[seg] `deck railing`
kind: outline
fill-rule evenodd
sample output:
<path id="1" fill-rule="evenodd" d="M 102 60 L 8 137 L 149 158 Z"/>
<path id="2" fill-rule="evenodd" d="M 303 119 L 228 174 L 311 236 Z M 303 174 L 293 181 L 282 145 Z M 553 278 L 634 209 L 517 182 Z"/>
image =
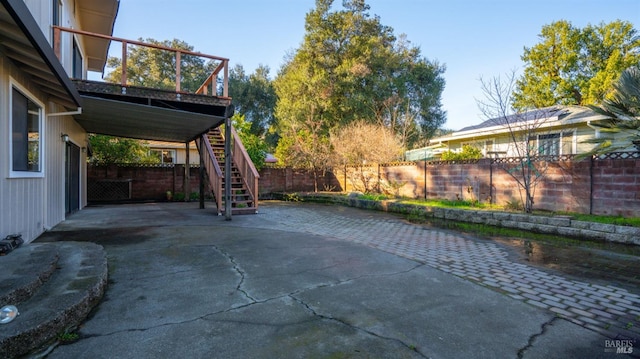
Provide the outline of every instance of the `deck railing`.
<path id="1" fill-rule="evenodd" d="M 249 192 L 253 201 L 253 205 L 257 213 L 258 205 L 258 182 L 259 176 L 258 172 L 250 158 L 234 127 L 231 127 L 232 139 L 232 154 L 233 160 L 245 183 L 245 185 Z"/>
<path id="2" fill-rule="evenodd" d="M 218 96 L 217 79 L 222 71 L 223 77 L 222 82 L 221 97 L 228 97 L 229 67 L 229 59 L 221 57 L 181 49 L 173 48 L 161 45 L 146 43 L 139 41 L 120 38 L 106 35 L 57 26 L 53 26 L 54 32 L 54 51 L 59 60 L 61 59 L 62 37 L 62 32 L 102 39 L 112 42 L 116 42 L 121 43 L 122 53 L 121 52 L 122 71 L 120 84 L 127 87 L 127 60 L 128 46 L 133 45 L 151 48 L 174 53 L 176 61 L 175 78 L 176 76 L 176 92 L 181 92 L 181 60 L 183 55 L 187 55 L 199 57 L 219 62 L 213 72 L 195 92 L 197 94 L 209 95 L 209 87 L 212 96 Z"/>
<path id="3" fill-rule="evenodd" d="M 207 134 L 206 133 L 201 135 L 201 140 L 195 143 L 202 143 L 199 149 L 204 165 L 205 170 L 209 180 L 215 199 L 218 214 L 222 214 L 223 180 L 223 174 L 213 150 Z"/>

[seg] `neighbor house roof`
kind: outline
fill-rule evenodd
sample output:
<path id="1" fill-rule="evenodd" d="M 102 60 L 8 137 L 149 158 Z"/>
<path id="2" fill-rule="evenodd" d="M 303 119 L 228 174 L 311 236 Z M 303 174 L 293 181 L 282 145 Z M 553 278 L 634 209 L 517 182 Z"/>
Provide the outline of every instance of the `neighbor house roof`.
<path id="1" fill-rule="evenodd" d="M 580 123 L 591 120 L 601 119 L 602 116 L 597 115 L 593 112 L 580 107 L 556 106 L 552 107 L 544 108 L 498 118 L 489 119 L 479 124 L 465 127 L 460 130 L 444 136 L 434 138 L 430 140 L 431 144 L 456 140 L 460 140 L 507 133 L 511 130 L 518 130 L 519 126 L 523 129 L 529 121 L 532 125 L 536 121 L 542 121 L 535 125 L 542 129 L 556 126 Z"/>

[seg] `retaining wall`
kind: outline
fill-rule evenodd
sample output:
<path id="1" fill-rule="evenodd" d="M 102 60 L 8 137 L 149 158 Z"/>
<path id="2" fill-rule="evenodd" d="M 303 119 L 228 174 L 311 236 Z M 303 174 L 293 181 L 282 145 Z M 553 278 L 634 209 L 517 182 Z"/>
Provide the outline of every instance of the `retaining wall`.
<path id="1" fill-rule="evenodd" d="M 640 227 L 635 227 L 614 225 L 574 220 L 568 216 L 544 216 L 483 210 L 468 210 L 439 208 L 399 203 L 393 200 L 374 201 L 340 195 L 317 193 L 299 193 L 298 196 L 305 201 L 342 204 L 352 207 L 421 216 L 427 219 L 442 219 L 488 225 L 522 230 L 539 233 L 551 234 L 583 239 L 636 245 L 640 245 Z"/>

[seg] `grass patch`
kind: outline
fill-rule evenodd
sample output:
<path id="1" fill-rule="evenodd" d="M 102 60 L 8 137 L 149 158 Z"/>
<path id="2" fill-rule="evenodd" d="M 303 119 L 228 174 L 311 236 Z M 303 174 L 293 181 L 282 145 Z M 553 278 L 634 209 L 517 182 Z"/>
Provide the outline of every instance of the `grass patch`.
<path id="1" fill-rule="evenodd" d="M 510 203 L 506 205 L 501 205 L 493 204 L 471 200 L 423 199 L 414 199 L 402 198 L 397 200 L 398 203 L 437 208 L 479 210 L 484 210 L 501 211 L 513 213 L 525 213 L 517 209 L 518 203 Z M 625 226 L 640 227 L 640 217 L 626 218 L 621 216 L 578 214 L 580 213 L 534 210 L 533 215 L 546 216 L 550 217 L 559 215 L 568 216 L 575 220 L 582 221 Z M 359 195 L 358 198 L 367 200 L 380 201 L 393 198 L 385 195 L 369 193 Z M 297 194 L 291 194 L 290 197 L 283 200 L 296 201 L 301 201 Z M 341 194 L 335 193 L 336 197 Z"/>
<path id="2" fill-rule="evenodd" d="M 428 220 L 423 217 L 419 217 L 408 215 L 404 218 L 413 223 L 427 224 L 438 228 L 449 229 L 465 233 L 471 234 L 476 237 L 488 239 L 499 238 L 521 239 L 534 241 L 549 244 L 557 247 L 572 246 L 609 250 L 613 250 L 617 252 L 636 256 L 640 255 L 640 248 L 636 246 L 622 244 L 573 238 L 558 235 L 539 233 L 510 228 L 499 227 L 482 224 L 471 223 L 467 222 L 460 222 L 443 219 L 430 218 Z"/>
<path id="3" fill-rule="evenodd" d="M 359 199 L 370 200 L 379 201 L 388 199 L 388 197 L 384 195 L 380 194 L 363 194 L 358 196 Z"/>
<path id="4" fill-rule="evenodd" d="M 78 334 L 74 332 L 63 332 L 65 333 L 61 333 L 58 335 L 58 339 L 61 344 L 69 344 L 75 342 L 80 339 L 79 338 L 79 334 Z"/>

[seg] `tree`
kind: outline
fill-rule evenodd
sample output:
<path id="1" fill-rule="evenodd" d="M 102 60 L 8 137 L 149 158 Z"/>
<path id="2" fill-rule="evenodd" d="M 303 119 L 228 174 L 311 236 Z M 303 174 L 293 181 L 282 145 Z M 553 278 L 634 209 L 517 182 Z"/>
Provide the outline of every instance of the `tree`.
<path id="1" fill-rule="evenodd" d="M 384 126 L 376 124 L 372 124 L 361 121 L 356 121 L 332 132 L 330 138 L 331 144 L 334 150 L 334 158 L 333 163 L 342 167 L 352 167 L 356 169 L 353 173 L 351 180 L 354 187 L 361 189 L 365 192 L 371 192 L 375 189 L 380 187 L 377 181 L 377 176 L 371 176 L 365 169 L 366 165 L 375 163 L 379 164 L 398 160 L 403 152 L 401 144 L 391 131 Z"/>
<path id="2" fill-rule="evenodd" d="M 525 63 L 524 73 L 516 83 L 513 105 L 520 109 L 542 108 L 557 105 L 586 105 L 600 103 L 606 98 L 613 83 L 619 77 L 623 70 L 640 62 L 640 38 L 630 22 L 618 20 L 607 24 L 603 23 L 597 26 L 589 25 L 583 29 L 575 28 L 569 21 L 562 20 L 544 26 L 539 36 L 540 42 L 531 48 L 525 47 L 521 58 Z"/>
<path id="3" fill-rule="evenodd" d="M 91 161 L 96 164 L 105 165 L 119 163 L 162 163 L 159 157 L 150 153 L 148 147 L 141 141 L 128 138 L 123 138 L 111 136 L 90 134 L 89 141 L 93 153 Z"/>
<path id="4" fill-rule="evenodd" d="M 617 134 L 615 140 L 609 137 L 598 138 L 588 141 L 597 145 L 588 155 L 596 153 L 606 153 L 625 150 L 633 145 L 640 150 L 640 67 L 630 67 L 624 71 L 618 80 L 613 86 L 613 93 L 611 97 L 607 99 L 599 106 L 592 105 L 588 107 L 596 113 L 606 116 L 607 120 L 601 123 L 594 123 L 594 125 L 600 127 L 600 131 L 606 134 Z"/>
<path id="5" fill-rule="evenodd" d="M 444 85 L 442 77 L 444 67 L 420 57 L 420 49 L 410 46 L 403 36 L 399 42 L 394 35 L 392 28 L 382 25 L 378 17 L 371 17 L 368 12 L 369 6 L 362 0 L 344 0 L 342 10 L 330 11 L 334 0 L 317 0 L 315 8 L 306 15 L 304 41 L 283 66 L 274 82 L 277 97 L 276 114 L 279 135 L 283 138 L 277 147 L 284 147 L 279 152 L 295 158 L 304 157 L 316 162 L 313 167 L 321 167 L 324 159 L 294 152 L 305 148 L 316 149 L 315 145 L 291 146 L 304 138 L 315 141 L 316 145 L 325 142 L 332 130 L 356 121 L 381 124 L 398 134 L 406 148 L 420 138 L 429 135 L 445 121 L 445 114 L 441 109 L 440 98 Z M 278 157 L 284 161 L 289 162 L 289 157 Z M 295 141 L 285 137 L 296 137 Z"/>
<path id="6" fill-rule="evenodd" d="M 549 166 L 550 157 L 546 156 L 549 150 L 544 144 L 538 144 L 537 140 L 541 134 L 544 135 L 543 129 L 558 108 L 552 107 L 527 111 L 518 110 L 514 106 L 514 93 L 513 89 L 516 83 L 516 75 L 513 71 L 507 76 L 506 80 L 499 77 L 495 77 L 489 80 L 481 80 L 482 91 L 486 99 L 477 101 L 481 112 L 493 125 L 505 128 L 510 139 L 508 152 L 513 154 L 513 157 L 498 162 L 499 166 L 508 173 L 517 184 L 524 211 L 529 213 L 533 210 L 535 193 L 537 186 L 543 179 Z"/>
<path id="7" fill-rule="evenodd" d="M 137 86 L 159 89 L 174 90 L 176 86 L 176 57 L 174 52 L 136 45 L 129 45 L 127 52 L 127 84 Z M 200 56 L 181 54 L 181 91 L 195 92 L 215 69 L 214 61 L 206 61 Z M 109 57 L 107 61 L 107 67 L 112 69 L 105 77 L 106 82 L 120 83 L 122 71 L 122 60 L 117 57 Z M 178 39 L 159 41 L 149 38 L 145 40 L 139 38 L 141 42 L 189 51 L 193 51 L 193 47 L 185 42 Z"/>
<path id="8" fill-rule="evenodd" d="M 260 65 L 253 74 L 247 75 L 241 65 L 237 65 L 230 70 L 229 79 L 229 94 L 233 99 L 236 112 L 242 114 L 249 125 L 249 131 L 259 137 L 269 140 L 268 131 L 275 123 L 274 111 L 276 103 L 276 93 L 272 82 L 269 78 L 269 73 L 270 69 L 266 66 Z M 272 144 L 275 147 L 277 140 Z"/>
<path id="9" fill-rule="evenodd" d="M 245 115 L 237 113 L 232 116 L 232 123 L 238 134 L 243 145 L 257 170 L 259 170 L 264 167 L 267 150 L 267 145 L 262 139 L 251 131 L 252 123 L 245 121 Z"/>

